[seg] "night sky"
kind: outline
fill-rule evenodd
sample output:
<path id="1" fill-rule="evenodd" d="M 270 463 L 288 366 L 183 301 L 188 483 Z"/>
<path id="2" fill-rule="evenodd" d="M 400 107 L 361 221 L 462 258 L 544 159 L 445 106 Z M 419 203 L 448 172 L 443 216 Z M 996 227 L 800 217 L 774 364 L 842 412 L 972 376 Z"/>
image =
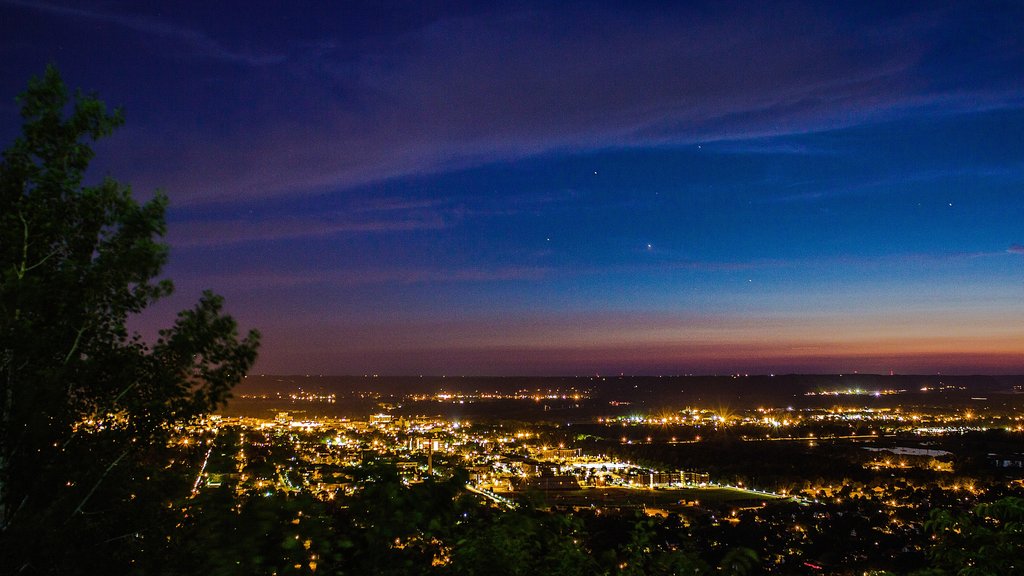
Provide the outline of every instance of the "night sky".
<path id="1" fill-rule="evenodd" d="M 565 2 L 173 2 L 0 0 L 0 134 L 4 147 L 19 131 L 16 95 L 51 62 L 68 82 L 125 109 L 127 125 L 100 145 L 91 180 L 112 174 L 145 199 L 158 187 L 169 195 L 170 276 L 178 292 L 135 323 L 148 336 L 207 288 L 223 294 L 241 325 L 264 333 L 257 373 L 551 375 L 813 372 L 1024 373 L 1024 2 L 635 2 L 592 4 Z"/>

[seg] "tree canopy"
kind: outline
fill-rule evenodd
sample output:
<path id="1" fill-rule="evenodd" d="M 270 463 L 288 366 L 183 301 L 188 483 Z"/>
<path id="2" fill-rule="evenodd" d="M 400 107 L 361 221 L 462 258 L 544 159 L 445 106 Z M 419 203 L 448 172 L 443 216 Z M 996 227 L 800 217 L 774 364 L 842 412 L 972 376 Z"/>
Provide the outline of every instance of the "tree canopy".
<path id="1" fill-rule="evenodd" d="M 159 192 L 142 204 L 134 199 L 130 188 L 109 177 L 92 186 L 85 181 L 95 142 L 123 124 L 121 110 L 109 111 L 98 98 L 80 93 L 70 95 L 58 72 L 50 66 L 20 97 L 23 132 L 4 152 L 0 164 L 0 552 L 0 572 L 117 572 L 127 569 L 138 551 L 155 547 L 162 515 L 186 489 L 190 452 L 171 445 L 178 427 L 219 406 L 255 361 L 259 335 L 253 331 L 239 338 L 235 321 L 222 312 L 222 298 L 207 292 L 151 345 L 129 330 L 127 320 L 173 290 L 170 280 L 158 279 L 169 252 L 163 243 L 167 197 Z"/>

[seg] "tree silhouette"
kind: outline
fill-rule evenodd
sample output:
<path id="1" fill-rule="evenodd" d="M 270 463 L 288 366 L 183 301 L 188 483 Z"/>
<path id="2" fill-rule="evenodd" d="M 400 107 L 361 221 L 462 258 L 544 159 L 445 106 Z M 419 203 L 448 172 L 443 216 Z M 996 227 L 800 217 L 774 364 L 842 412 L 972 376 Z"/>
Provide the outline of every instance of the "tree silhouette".
<path id="1" fill-rule="evenodd" d="M 96 97 L 69 94 L 57 71 L 51 67 L 20 96 L 23 132 L 4 153 L 0 167 L 0 572 L 45 573 L 115 573 L 127 570 L 138 555 L 162 547 L 161 525 L 173 523 L 173 496 L 189 493 L 183 473 L 197 453 L 194 446 L 171 446 L 177 427 L 220 404 L 255 360 L 258 336 L 254 331 L 239 340 L 234 319 L 222 314 L 222 299 L 208 292 L 150 347 L 125 326 L 128 319 L 173 290 L 170 281 L 156 279 L 167 258 L 167 247 L 157 241 L 165 230 L 166 197 L 159 193 L 141 205 L 133 199 L 129 188 L 108 177 L 92 187 L 83 182 L 94 153 L 91 144 L 122 124 L 121 111 L 109 112 Z"/>

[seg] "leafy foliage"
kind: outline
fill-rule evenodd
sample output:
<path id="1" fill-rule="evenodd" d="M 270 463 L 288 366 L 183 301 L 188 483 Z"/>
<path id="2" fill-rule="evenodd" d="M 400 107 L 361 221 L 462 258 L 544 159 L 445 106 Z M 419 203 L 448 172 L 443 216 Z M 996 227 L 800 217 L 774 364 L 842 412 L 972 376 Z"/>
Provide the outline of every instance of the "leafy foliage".
<path id="1" fill-rule="evenodd" d="M 978 505 L 968 513 L 958 513 L 947 510 L 934 510 L 925 528 L 933 535 L 935 543 L 930 552 L 933 568 L 927 574 L 967 576 L 976 576 L 993 574 L 1010 575 L 1024 574 L 1024 498 L 1008 497 L 992 502 Z"/>
<path id="2" fill-rule="evenodd" d="M 650 518 L 638 513 L 608 513 L 553 511 L 522 505 L 515 509 L 499 509 L 465 490 L 466 476 L 458 472 L 449 479 L 406 484 L 392 465 L 372 462 L 350 470 L 352 494 L 341 494 L 329 501 L 314 499 L 305 494 L 274 491 L 237 493 L 237 485 L 225 485 L 190 501 L 185 521 L 171 545 L 172 553 L 158 566 L 142 571 L 169 574 L 280 574 L 484 576 L 618 574 L 653 575 L 758 574 L 758 558 L 752 551 L 740 548 L 727 551 L 716 571 L 692 549 L 678 542 L 688 538 L 684 527 L 672 519 Z"/>
<path id="3" fill-rule="evenodd" d="M 239 340 L 234 320 L 222 314 L 222 299 L 207 292 L 193 310 L 183 312 L 151 349 L 125 327 L 128 319 L 173 290 L 170 281 L 156 279 L 167 258 L 167 247 L 158 241 L 165 231 L 166 197 L 159 193 L 143 205 L 134 200 L 129 188 L 109 178 L 92 187 L 83 183 L 93 152 L 91 143 L 109 134 L 123 122 L 121 111 L 109 112 L 100 100 L 80 93 L 71 98 L 57 71 L 50 67 L 41 78 L 34 79 L 21 97 L 23 133 L 4 153 L 0 168 L 0 551 L 0 571 L 87 573 L 95 569 L 107 574 L 127 569 L 141 551 L 159 546 L 158 532 L 172 496 L 189 493 L 181 473 L 191 454 L 169 447 L 175 427 L 220 404 L 254 361 L 259 337 L 254 331 Z"/>

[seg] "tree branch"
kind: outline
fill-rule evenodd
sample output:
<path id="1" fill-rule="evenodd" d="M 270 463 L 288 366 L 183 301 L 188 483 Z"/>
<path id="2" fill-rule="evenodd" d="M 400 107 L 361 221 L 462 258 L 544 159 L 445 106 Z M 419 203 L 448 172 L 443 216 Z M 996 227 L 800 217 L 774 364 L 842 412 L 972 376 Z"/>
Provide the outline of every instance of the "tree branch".
<path id="1" fill-rule="evenodd" d="M 63 363 L 66 366 L 70 360 L 77 349 L 80 343 L 81 338 L 88 325 L 89 324 L 84 324 L 77 332 L 73 344 L 71 348 L 65 357 Z"/>
<path id="2" fill-rule="evenodd" d="M 15 268 L 15 272 L 19 281 L 23 278 L 27 269 L 29 238 L 29 227 L 28 222 L 23 213 L 19 209 L 18 216 L 23 226 L 23 241 L 21 262 L 19 267 Z"/>
<path id="3" fill-rule="evenodd" d="M 83 508 L 91 498 L 109 474 L 120 462 L 128 453 L 130 449 L 126 448 L 105 470 L 97 481 L 72 513 L 71 516 L 72 517 L 83 512 Z"/>

